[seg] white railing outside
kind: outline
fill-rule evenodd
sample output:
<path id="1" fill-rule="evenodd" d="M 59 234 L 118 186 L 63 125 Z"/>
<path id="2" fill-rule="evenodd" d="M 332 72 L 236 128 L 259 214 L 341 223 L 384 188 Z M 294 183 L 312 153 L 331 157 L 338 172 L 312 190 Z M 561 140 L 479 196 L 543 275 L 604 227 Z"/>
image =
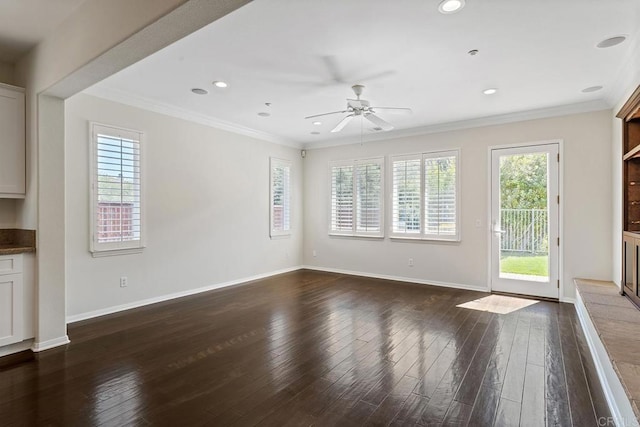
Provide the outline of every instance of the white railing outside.
<path id="1" fill-rule="evenodd" d="M 548 253 L 548 221 L 547 210 L 543 209 L 501 209 L 501 228 L 504 232 L 501 236 L 501 250 L 512 252 L 543 253 Z"/>

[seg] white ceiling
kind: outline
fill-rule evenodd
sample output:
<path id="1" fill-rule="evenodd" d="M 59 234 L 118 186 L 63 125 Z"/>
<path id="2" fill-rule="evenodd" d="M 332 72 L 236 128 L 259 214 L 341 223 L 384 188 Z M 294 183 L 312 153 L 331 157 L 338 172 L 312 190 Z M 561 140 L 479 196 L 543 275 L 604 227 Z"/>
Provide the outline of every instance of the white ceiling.
<path id="1" fill-rule="evenodd" d="M 339 134 L 328 133 L 342 116 L 323 117 L 321 126 L 315 126 L 304 116 L 343 109 L 355 83 L 366 85 L 363 97 L 374 105 L 408 107 L 414 110 L 411 116 L 379 115 L 397 126 L 393 133 L 440 124 L 606 99 L 628 54 L 640 27 L 640 3 L 636 0 L 467 0 L 467 6 L 457 14 L 444 15 L 437 12 L 438 0 L 257 0 L 96 85 L 87 92 L 134 104 L 154 106 L 159 109 L 253 131 L 273 139 L 313 145 L 319 141 L 360 136 L 361 124 L 355 119 Z M 624 44 L 601 50 L 594 46 L 605 38 L 622 34 L 630 36 Z M 605 87 L 599 92 L 584 94 L 580 90 L 597 84 Z M 210 82 L 223 79 L 231 85 L 226 89 L 216 89 Z M 192 88 L 206 88 L 210 93 L 203 97 L 190 92 Z M 500 90 L 490 97 L 481 92 L 492 86 Z M 365 123 L 364 135 L 371 135 L 373 126 Z M 471 48 L 480 50 L 476 57 L 466 54 Z M 259 111 L 272 113 L 268 118 L 258 116 Z"/>
<path id="2" fill-rule="evenodd" d="M 22 55 L 26 53 L 66 19 L 84 0 L 0 0 L 0 61 L 13 63 Z"/>

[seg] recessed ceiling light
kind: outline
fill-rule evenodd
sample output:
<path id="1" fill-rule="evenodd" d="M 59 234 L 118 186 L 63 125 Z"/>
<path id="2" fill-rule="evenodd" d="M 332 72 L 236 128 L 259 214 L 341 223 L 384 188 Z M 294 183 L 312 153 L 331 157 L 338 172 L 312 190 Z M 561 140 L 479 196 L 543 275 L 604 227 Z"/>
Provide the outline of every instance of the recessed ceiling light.
<path id="1" fill-rule="evenodd" d="M 204 89 L 200 88 L 194 88 L 190 90 L 195 94 L 201 95 L 205 95 L 208 94 L 208 91 Z"/>
<path id="2" fill-rule="evenodd" d="M 471 49 L 473 50 L 468 51 L 468 54 L 471 56 L 476 56 L 479 52 L 479 50 L 475 49 Z"/>
<path id="3" fill-rule="evenodd" d="M 217 87 L 220 88 L 227 88 L 229 84 L 223 81 L 214 81 L 212 84 Z"/>
<path id="4" fill-rule="evenodd" d="M 314 120 L 313 125 L 318 126 L 322 125 L 322 122 L 318 121 L 315 121 Z"/>
<path id="5" fill-rule="evenodd" d="M 601 48 L 607 48 L 615 46 L 622 43 L 628 38 L 624 35 L 618 35 L 620 36 L 616 36 L 608 38 L 604 40 L 603 40 L 596 45 L 596 47 Z"/>
<path id="6" fill-rule="evenodd" d="M 483 94 L 488 95 L 492 95 L 498 92 L 496 88 L 489 88 L 484 90 L 483 89 Z"/>
<path id="7" fill-rule="evenodd" d="M 380 127 L 373 127 L 372 130 L 377 132 L 380 131 L 384 130 Z"/>
<path id="8" fill-rule="evenodd" d="M 271 114 L 267 112 L 260 112 L 259 111 L 258 116 L 263 117 L 269 117 Z"/>
<path id="9" fill-rule="evenodd" d="M 313 134 L 311 135 L 318 135 L 321 133 L 317 131 L 313 131 L 309 133 Z"/>
<path id="10" fill-rule="evenodd" d="M 582 90 L 583 93 L 589 93 L 598 91 L 604 88 L 600 85 L 596 85 L 598 86 L 594 86 L 588 87 Z"/>
<path id="11" fill-rule="evenodd" d="M 465 5 L 465 0 L 443 0 L 438 7 L 439 12 L 445 14 L 451 14 L 457 12 L 462 9 Z"/>

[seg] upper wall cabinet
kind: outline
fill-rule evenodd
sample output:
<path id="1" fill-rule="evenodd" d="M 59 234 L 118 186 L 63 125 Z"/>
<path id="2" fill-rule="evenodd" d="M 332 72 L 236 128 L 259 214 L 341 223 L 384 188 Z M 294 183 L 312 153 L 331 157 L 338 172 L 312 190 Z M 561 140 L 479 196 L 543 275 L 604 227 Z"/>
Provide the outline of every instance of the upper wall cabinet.
<path id="1" fill-rule="evenodd" d="M 24 90 L 13 86 L 5 85 L 0 83 L 0 198 L 25 198 L 25 99 Z"/>

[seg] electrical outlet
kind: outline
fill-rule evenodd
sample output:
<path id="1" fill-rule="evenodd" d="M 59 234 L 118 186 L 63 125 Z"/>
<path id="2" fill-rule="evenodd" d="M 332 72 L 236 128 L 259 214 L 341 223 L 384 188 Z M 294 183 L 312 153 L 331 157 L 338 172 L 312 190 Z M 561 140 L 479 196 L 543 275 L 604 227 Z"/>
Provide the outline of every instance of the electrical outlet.
<path id="1" fill-rule="evenodd" d="M 409 267 L 413 267 L 414 265 L 414 260 L 413 258 L 409 258 L 408 261 L 408 265 Z"/>
<path id="2" fill-rule="evenodd" d="M 123 288 L 128 286 L 128 278 L 126 276 L 122 276 L 121 278 L 120 276 L 120 287 L 122 287 Z"/>
<path id="3" fill-rule="evenodd" d="M 317 251 L 315 250 L 312 251 L 312 256 L 315 257 L 317 256 Z"/>

